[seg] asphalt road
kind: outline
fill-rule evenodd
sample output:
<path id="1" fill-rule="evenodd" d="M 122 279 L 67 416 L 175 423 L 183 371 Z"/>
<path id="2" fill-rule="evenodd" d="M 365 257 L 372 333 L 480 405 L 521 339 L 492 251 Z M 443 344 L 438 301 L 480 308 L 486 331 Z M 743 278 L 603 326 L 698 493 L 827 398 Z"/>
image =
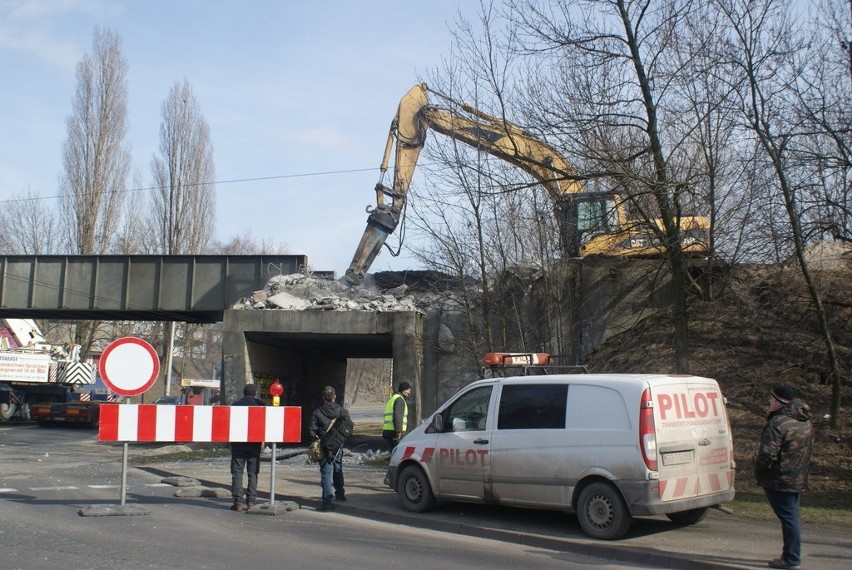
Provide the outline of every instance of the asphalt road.
<path id="1" fill-rule="evenodd" d="M 147 509 L 149 515 L 82 517 L 79 512 L 92 505 L 117 503 L 120 496 L 122 445 L 96 443 L 93 430 L 62 428 L 40 428 L 30 425 L 0 425 L 0 545 L 0 567 L 13 569 L 236 568 L 382 568 L 429 569 L 533 567 L 538 568 L 595 568 L 616 569 L 655 567 L 641 563 L 614 563 L 605 557 L 471 535 L 359 516 L 357 510 L 319 513 L 309 506 L 277 516 L 253 516 L 228 510 L 230 498 L 175 497 L 175 487 L 163 483 L 159 471 L 128 468 L 127 502 Z M 302 459 L 300 469 L 306 469 L 302 490 L 317 489 L 315 467 L 305 467 Z M 227 473 L 226 463 L 220 461 L 208 466 L 208 474 Z M 282 485 L 295 489 L 294 478 L 281 480 Z M 349 490 L 354 504 L 358 493 L 354 483 Z M 284 465 L 281 470 L 290 477 L 296 474 Z"/>
<path id="2" fill-rule="evenodd" d="M 316 513 L 319 491 L 317 466 L 305 464 L 304 448 L 290 446 L 279 450 L 275 488 L 277 500 L 297 503 L 301 508 L 275 517 L 230 512 L 228 457 L 196 461 L 161 460 L 129 469 L 127 502 L 151 511 L 143 516 L 79 517 L 80 510 L 99 504 L 118 504 L 121 473 L 122 444 L 96 442 L 94 430 L 0 424 L 0 568 L 160 568 L 309 567 L 392 568 L 508 567 L 519 564 L 566 568 L 761 568 L 781 550 L 780 526 L 774 522 L 754 522 L 716 512 L 694 527 L 679 528 L 663 517 L 637 518 L 623 540 L 607 542 L 588 539 L 579 528 L 576 518 L 563 513 L 444 502 L 427 514 L 403 512 L 394 493 L 382 484 L 384 470 L 359 463 L 359 450 L 382 448 L 380 439 L 349 441 L 355 450 L 344 459 L 348 500 L 332 513 Z M 838 570 L 852 567 L 852 541 L 848 533 L 829 528 L 805 527 L 803 547 L 806 568 Z M 218 497 L 176 497 L 176 488 L 163 482 L 175 476 L 194 479 L 202 490 L 224 492 Z M 270 500 L 271 464 L 268 458 L 262 466 L 259 489 L 262 502 Z M 141 455 L 155 455 L 174 446 L 130 444 L 131 459 Z"/>

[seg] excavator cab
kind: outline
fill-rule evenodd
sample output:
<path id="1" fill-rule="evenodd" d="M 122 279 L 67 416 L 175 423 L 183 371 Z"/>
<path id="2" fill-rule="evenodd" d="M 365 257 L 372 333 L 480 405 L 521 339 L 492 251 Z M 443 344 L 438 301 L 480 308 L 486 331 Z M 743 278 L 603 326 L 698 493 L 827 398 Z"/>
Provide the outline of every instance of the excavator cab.
<path id="1" fill-rule="evenodd" d="M 561 217 L 562 245 L 564 253 L 571 257 L 577 257 L 587 250 L 589 245 L 601 236 L 611 235 L 623 229 L 625 218 L 621 201 L 617 194 L 605 192 L 566 194 L 561 196 L 557 206 Z"/>

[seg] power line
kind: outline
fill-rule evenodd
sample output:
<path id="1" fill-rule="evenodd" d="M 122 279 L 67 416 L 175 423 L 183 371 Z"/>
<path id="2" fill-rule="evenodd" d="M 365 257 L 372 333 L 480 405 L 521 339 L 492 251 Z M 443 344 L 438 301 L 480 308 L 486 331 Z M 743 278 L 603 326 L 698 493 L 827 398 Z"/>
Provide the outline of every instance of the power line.
<path id="1" fill-rule="evenodd" d="M 214 185 L 253 182 L 283 179 L 290 179 L 366 172 L 375 171 L 379 168 L 362 168 L 358 169 L 353 169 L 326 171 L 269 176 L 226 180 L 188 184 L 184 184 L 187 187 L 212 186 Z M 0 200 L 0 204 L 22 203 L 27 202 L 62 198 L 74 194 L 58 194 L 58 195 L 23 198 L 15 198 Z M 163 186 L 148 186 L 150 187 L 131 188 L 106 192 L 107 194 L 118 193 L 126 193 L 161 189 L 167 187 Z M 82 196 L 87 194 L 78 194 Z"/>

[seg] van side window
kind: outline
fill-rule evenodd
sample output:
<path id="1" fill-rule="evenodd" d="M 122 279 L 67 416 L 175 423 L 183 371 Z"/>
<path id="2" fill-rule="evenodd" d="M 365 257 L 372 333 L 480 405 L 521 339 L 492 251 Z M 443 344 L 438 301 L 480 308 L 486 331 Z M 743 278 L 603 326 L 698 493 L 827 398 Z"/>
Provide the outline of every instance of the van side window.
<path id="1" fill-rule="evenodd" d="M 470 391 L 459 397 L 445 412 L 444 432 L 476 431 L 485 429 L 493 386 L 485 386 Z"/>
<path id="2" fill-rule="evenodd" d="M 565 429 L 566 417 L 566 401 L 568 384 L 514 384 L 503 386 L 499 407 L 498 424 L 497 429 L 503 430 L 518 429 Z"/>

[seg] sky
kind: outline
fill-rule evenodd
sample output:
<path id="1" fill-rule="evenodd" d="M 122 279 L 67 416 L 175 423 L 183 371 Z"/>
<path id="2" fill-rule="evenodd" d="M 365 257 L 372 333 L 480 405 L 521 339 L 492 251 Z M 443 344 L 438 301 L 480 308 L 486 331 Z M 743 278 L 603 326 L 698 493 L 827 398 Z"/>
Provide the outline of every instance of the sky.
<path id="1" fill-rule="evenodd" d="M 257 241 L 264 239 L 287 245 L 288 253 L 307 255 L 312 270 L 345 272 L 366 225 L 366 206 L 375 204 L 375 186 L 391 120 L 400 99 L 411 86 L 423 80 L 449 55 L 453 22 L 460 16 L 475 21 L 479 3 L 473 0 L 324 0 L 316 2 L 280 0 L 0 0 L 0 71 L 4 83 L 0 95 L 0 205 L 31 191 L 43 197 L 57 197 L 67 119 L 76 87 L 75 66 L 91 50 L 94 27 L 109 28 L 120 36 L 128 68 L 129 141 L 134 170 L 149 185 L 151 160 L 159 148 L 160 107 L 174 84 L 187 78 L 210 129 L 216 169 L 216 238 L 224 243 L 247 232 Z M 383 249 L 370 272 L 418 268 L 415 260 L 405 256 L 395 258 Z"/>

